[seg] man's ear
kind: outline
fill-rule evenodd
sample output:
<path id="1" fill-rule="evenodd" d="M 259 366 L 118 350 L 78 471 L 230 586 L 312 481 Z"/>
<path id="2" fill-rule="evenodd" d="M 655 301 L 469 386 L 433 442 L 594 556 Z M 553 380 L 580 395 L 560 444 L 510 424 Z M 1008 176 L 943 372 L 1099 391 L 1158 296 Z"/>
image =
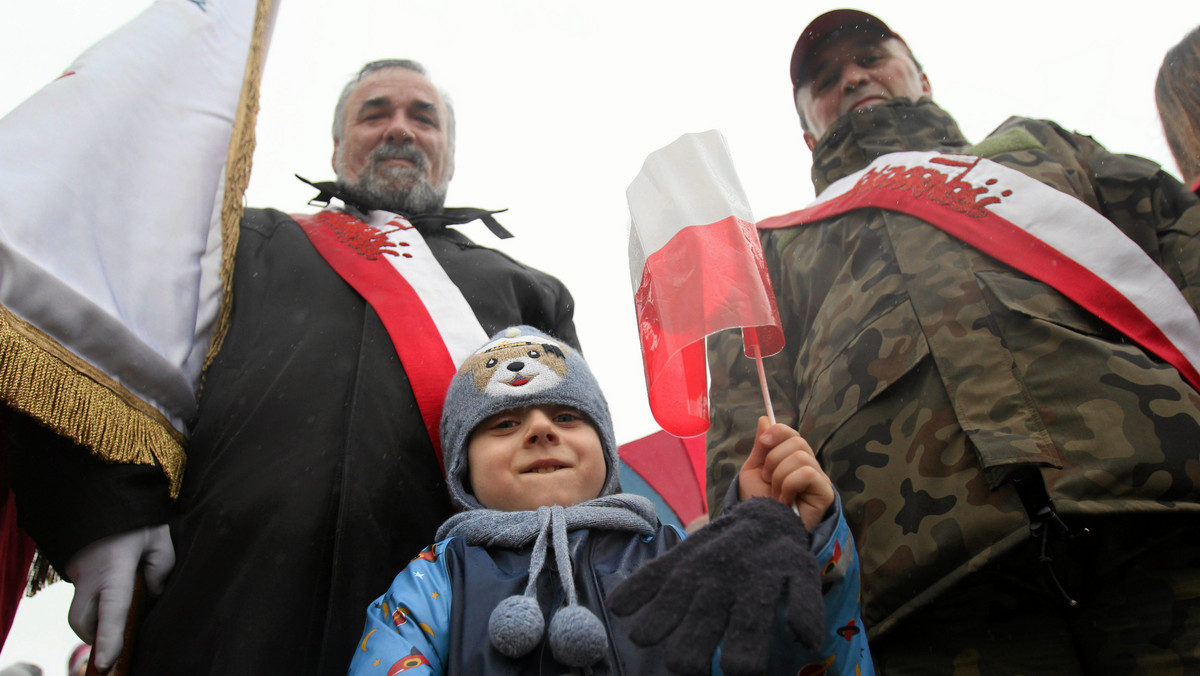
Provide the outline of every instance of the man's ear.
<path id="1" fill-rule="evenodd" d="M 793 100 L 796 111 L 799 117 L 800 125 L 803 129 L 805 125 L 805 120 L 803 108 L 801 102 L 801 95 L 804 91 L 802 87 L 794 91 Z M 803 136 L 806 144 L 810 151 L 814 149 L 817 139 L 808 131 L 804 129 Z"/>
<path id="2" fill-rule="evenodd" d="M 336 176 L 337 168 L 337 160 L 339 144 L 339 140 L 334 140 L 334 146 L 333 153 L 331 157 L 331 164 Z"/>
<path id="3" fill-rule="evenodd" d="M 932 90 L 930 81 L 926 73 L 922 72 L 920 75 L 922 84 L 922 89 L 924 96 L 932 98 Z"/>

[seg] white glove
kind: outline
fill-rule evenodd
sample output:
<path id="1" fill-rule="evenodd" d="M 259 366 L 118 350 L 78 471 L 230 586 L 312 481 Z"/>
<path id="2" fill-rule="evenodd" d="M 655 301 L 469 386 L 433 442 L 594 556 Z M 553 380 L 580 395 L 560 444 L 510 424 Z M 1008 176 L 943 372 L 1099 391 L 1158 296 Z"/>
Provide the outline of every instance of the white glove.
<path id="1" fill-rule="evenodd" d="M 139 564 L 143 564 L 147 592 L 158 595 L 175 562 L 175 555 L 168 526 L 161 525 L 136 530 L 98 540 L 79 551 L 68 563 L 66 573 L 74 583 L 75 593 L 68 614 L 69 624 L 81 640 L 94 646 L 96 668 L 105 672 L 113 665 L 121 653 L 126 621 L 132 601 L 135 579 Z"/>

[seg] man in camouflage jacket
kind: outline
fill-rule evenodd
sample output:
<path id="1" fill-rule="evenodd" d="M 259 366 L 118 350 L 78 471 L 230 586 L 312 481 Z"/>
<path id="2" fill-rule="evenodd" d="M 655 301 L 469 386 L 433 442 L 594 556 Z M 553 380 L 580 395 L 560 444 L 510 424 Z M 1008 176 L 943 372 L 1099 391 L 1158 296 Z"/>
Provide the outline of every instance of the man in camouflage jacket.
<path id="1" fill-rule="evenodd" d="M 909 214 L 864 207 L 816 222 L 759 230 L 788 343 L 783 353 L 764 361 L 776 416 L 807 438 L 838 488 L 862 558 L 864 619 L 880 669 L 916 667 L 919 673 L 953 673 L 979 665 L 1001 674 L 1025 671 L 1033 660 L 1048 673 L 1092 672 L 1105 666 L 1124 673 L 1180 663 L 1178 653 L 1191 653 L 1188 669 L 1197 667 L 1200 603 L 1200 395 L 1177 371 L 1053 289 Z M 813 20 L 797 44 L 792 75 L 818 193 L 888 152 L 926 150 L 985 157 L 1072 196 L 1113 223 L 1167 273 L 1194 312 L 1200 313 L 1200 211 L 1194 196 L 1149 160 L 1110 153 L 1090 138 L 1066 131 L 1055 123 L 1012 117 L 981 144 L 968 144 L 953 119 L 930 100 L 930 84 L 904 42 L 875 16 L 840 9 Z M 708 453 L 709 503 L 717 506 L 751 446 L 739 433 L 761 416 L 762 402 L 754 361 L 743 357 L 737 332 L 710 341 L 712 420 Z M 1038 645 L 1064 645 L 1063 655 L 1032 657 L 1014 641 L 1033 635 Z"/>

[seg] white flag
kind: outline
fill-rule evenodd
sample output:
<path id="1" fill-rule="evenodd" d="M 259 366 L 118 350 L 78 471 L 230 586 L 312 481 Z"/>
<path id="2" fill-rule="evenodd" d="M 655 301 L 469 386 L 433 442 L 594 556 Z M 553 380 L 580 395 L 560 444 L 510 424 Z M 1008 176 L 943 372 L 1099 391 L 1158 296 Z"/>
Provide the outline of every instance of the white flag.
<path id="1" fill-rule="evenodd" d="M 64 73 L 0 121 L 0 398 L 111 460 L 147 462 L 145 454 L 164 434 L 177 440 L 195 411 L 199 380 L 221 305 L 222 217 L 227 161 L 258 13 L 262 14 L 254 65 L 261 67 L 270 3 L 253 0 L 161 0 L 83 54 Z M 124 458 L 104 453 L 104 445 Z"/>

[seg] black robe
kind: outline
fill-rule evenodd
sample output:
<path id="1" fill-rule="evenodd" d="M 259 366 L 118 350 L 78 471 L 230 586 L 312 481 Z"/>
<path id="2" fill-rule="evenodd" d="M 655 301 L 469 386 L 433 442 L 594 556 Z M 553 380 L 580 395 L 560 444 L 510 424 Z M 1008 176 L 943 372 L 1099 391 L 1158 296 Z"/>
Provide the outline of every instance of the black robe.
<path id="1" fill-rule="evenodd" d="M 137 640 L 133 675 L 345 674 L 359 635 L 363 610 L 431 538 L 451 509 L 444 481 L 405 372 L 377 313 L 325 263 L 293 220 L 277 210 L 248 210 L 243 220 L 234 271 L 232 321 L 222 349 L 205 374 L 197 421 L 191 432 L 182 490 L 171 523 L 178 561 L 162 596 L 152 602 Z M 576 346 L 571 296 L 558 280 L 472 242 L 459 232 L 442 227 L 423 232 L 432 252 L 469 302 L 487 335 L 513 324 L 533 325 Z"/>

